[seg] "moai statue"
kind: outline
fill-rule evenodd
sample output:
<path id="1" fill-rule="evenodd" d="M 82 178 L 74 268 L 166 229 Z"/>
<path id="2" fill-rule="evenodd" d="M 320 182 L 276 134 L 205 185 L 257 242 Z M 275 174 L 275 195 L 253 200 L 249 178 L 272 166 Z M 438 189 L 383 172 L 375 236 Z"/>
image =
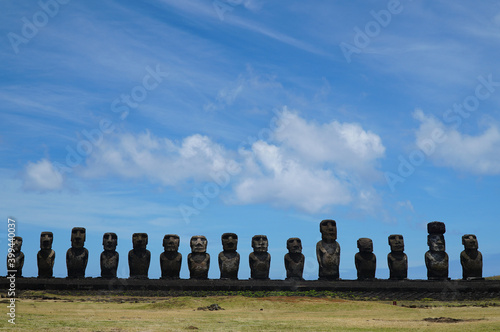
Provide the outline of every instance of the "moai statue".
<path id="1" fill-rule="evenodd" d="M 300 238 L 289 238 L 287 241 L 287 245 L 288 253 L 284 257 L 285 268 L 287 275 L 286 280 L 303 280 L 303 273 L 305 258 L 302 252 L 302 246 Z"/>
<path id="2" fill-rule="evenodd" d="M 219 253 L 218 258 L 220 273 L 220 279 L 231 279 L 238 280 L 238 275 L 240 259 L 240 255 L 236 252 L 237 248 L 238 240 L 238 236 L 234 233 L 224 233 L 221 237 L 223 251 Z"/>
<path id="3" fill-rule="evenodd" d="M 320 231 L 322 235 L 322 240 L 317 243 L 316 250 L 317 258 L 319 265 L 319 280 L 339 280 L 339 274 L 340 252 L 340 246 L 336 240 L 337 238 L 337 232 L 336 221 L 327 219 L 320 222 Z"/>
<path id="4" fill-rule="evenodd" d="M 117 278 L 117 270 L 119 259 L 119 255 L 116 250 L 117 244 L 117 233 L 104 233 L 103 238 L 103 251 L 100 256 L 101 278 Z"/>
<path id="5" fill-rule="evenodd" d="M 358 280 L 371 280 L 375 279 L 376 265 L 376 257 L 373 253 L 373 243 L 371 239 L 367 238 L 360 238 L 357 242 L 357 247 L 359 248 L 359 252 L 355 254 L 355 264 L 357 271 L 357 276 Z"/>
<path id="6" fill-rule="evenodd" d="M 388 242 L 390 246 L 391 250 L 387 257 L 388 265 L 390 272 L 390 279 L 396 280 L 400 280 L 407 279 L 408 263 L 407 255 L 404 252 L 404 240 L 402 235 L 397 234 L 393 234 L 388 237 Z"/>
<path id="7" fill-rule="evenodd" d="M 480 251 L 478 251 L 478 242 L 476 236 L 472 234 L 467 234 L 462 237 L 462 242 L 465 250 L 460 253 L 460 259 L 463 271 L 463 280 L 482 280 L 482 269 L 483 265 L 482 260 L 482 255 Z"/>
<path id="8" fill-rule="evenodd" d="M 71 235 L 71 248 L 67 252 L 66 257 L 66 261 L 68 274 L 68 278 L 84 278 L 89 255 L 88 250 L 84 248 L 84 244 L 86 237 L 86 232 L 85 228 L 81 227 L 73 227 Z"/>
<path id="9" fill-rule="evenodd" d="M 267 280 L 269 279 L 269 275 L 271 256 L 267 251 L 268 249 L 268 241 L 267 236 L 263 235 L 255 235 L 252 239 L 252 246 L 254 251 L 249 255 L 249 261 L 251 273 L 251 279 L 262 279 Z"/>
<path id="10" fill-rule="evenodd" d="M 444 237 L 445 229 L 445 224 L 441 222 L 435 221 L 427 224 L 428 233 L 428 242 L 429 250 L 425 254 L 425 261 L 427 269 L 427 274 L 428 280 L 449 280 L 448 275 L 449 259 L 447 254 L 445 251 L 445 241 Z"/>
<path id="11" fill-rule="evenodd" d="M 23 242 L 22 237 L 14 236 L 12 239 L 12 245 L 9 250 L 7 257 L 7 271 L 17 271 L 12 273 L 18 278 L 22 277 L 22 270 L 24 263 L 24 253 L 21 252 L 22 242 Z"/>
<path id="12" fill-rule="evenodd" d="M 150 251 L 146 249 L 148 242 L 148 237 L 147 233 L 134 233 L 132 237 L 133 249 L 129 251 L 128 258 L 129 268 L 130 274 L 130 278 L 135 279 L 148 279 L 148 272 L 150 264 L 150 260 L 151 256 Z"/>
<path id="13" fill-rule="evenodd" d="M 182 259 L 182 254 L 178 252 L 180 241 L 179 235 L 174 234 L 168 234 L 164 236 L 163 242 L 164 252 L 160 254 L 161 279 L 180 279 L 180 274 Z"/>
<path id="14" fill-rule="evenodd" d="M 193 236 L 190 241 L 191 253 L 188 254 L 188 266 L 190 273 L 190 279 L 208 279 L 208 274 L 210 263 L 210 254 L 206 253 L 207 247 L 208 242 L 205 236 Z"/>
<path id="15" fill-rule="evenodd" d="M 40 246 L 41 250 L 37 254 L 38 278 L 53 278 L 53 268 L 55 260 L 55 252 L 52 248 L 53 238 L 53 232 L 41 232 L 40 239 Z"/>

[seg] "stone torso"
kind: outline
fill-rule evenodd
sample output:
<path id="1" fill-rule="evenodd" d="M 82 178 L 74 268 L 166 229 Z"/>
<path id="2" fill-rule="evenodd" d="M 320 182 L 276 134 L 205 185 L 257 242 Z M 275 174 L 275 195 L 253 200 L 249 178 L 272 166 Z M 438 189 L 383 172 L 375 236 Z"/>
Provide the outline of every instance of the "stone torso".
<path id="1" fill-rule="evenodd" d="M 266 252 L 262 253 L 258 253 L 252 252 L 249 256 L 249 260 L 251 272 L 251 279 L 269 279 L 270 259 L 271 259 L 270 254 Z"/>
<path id="2" fill-rule="evenodd" d="M 357 271 L 357 275 L 358 279 L 375 279 L 376 263 L 376 256 L 372 253 L 361 253 L 359 252 L 355 254 L 355 263 Z"/>
<path id="3" fill-rule="evenodd" d="M 69 278 L 78 277 L 85 277 L 85 270 L 87 265 L 88 259 L 88 250 L 85 248 L 74 249 L 76 248 L 70 248 L 67 252 L 66 259 L 68 275 Z"/>
<path id="4" fill-rule="evenodd" d="M 339 277 L 340 250 L 340 246 L 337 241 L 330 242 L 326 242 L 322 240 L 317 243 L 317 257 L 319 265 L 319 279 L 338 279 Z"/>
<path id="5" fill-rule="evenodd" d="M 218 259 L 220 271 L 220 279 L 238 279 L 238 273 L 239 269 L 240 257 L 239 253 L 235 252 L 227 252 L 223 251 L 219 253 Z"/>
<path id="6" fill-rule="evenodd" d="M 48 250 L 40 250 L 37 255 L 38 271 L 38 277 L 43 278 L 48 278 L 53 276 L 53 269 L 55 258 L 55 251 L 51 249 L 52 250 L 46 251 Z"/>
<path id="7" fill-rule="evenodd" d="M 446 252 L 439 252 L 427 251 L 425 255 L 425 259 L 427 270 L 427 275 L 429 280 L 444 280 L 448 279 L 448 274 L 449 260 L 448 256 Z"/>
<path id="8" fill-rule="evenodd" d="M 190 278 L 195 279 L 207 279 L 208 275 L 210 260 L 210 255 L 207 253 L 190 253 L 188 256 L 188 265 L 190 272 Z"/>
<path id="9" fill-rule="evenodd" d="M 297 253 L 293 254 L 287 253 L 284 258 L 285 266 L 287 274 L 287 279 L 303 279 L 302 277 L 303 273 L 305 258 L 303 254 L 299 253 Z"/>
<path id="10" fill-rule="evenodd" d="M 403 253 L 399 252 L 392 252 L 387 255 L 388 264 L 390 272 L 390 279 L 406 279 L 407 277 L 408 264 L 407 255 Z"/>
<path id="11" fill-rule="evenodd" d="M 22 275 L 22 271 L 24 264 L 24 257 L 25 259 L 24 253 L 20 252 L 16 252 L 12 254 L 14 254 L 13 261 L 8 259 L 10 258 L 7 255 L 7 270 L 16 270 L 16 274 L 15 272 L 16 277 L 21 277 Z"/>
<path id="12" fill-rule="evenodd" d="M 117 274 L 117 269 L 119 260 L 119 256 L 118 252 L 114 251 L 106 251 L 106 250 L 101 253 L 100 259 L 101 273 L 101 277 L 116 278 Z"/>
<path id="13" fill-rule="evenodd" d="M 134 249 L 129 251 L 128 257 L 130 274 L 130 278 L 148 278 L 148 272 L 150 264 L 150 259 L 151 255 L 149 250 L 145 249 Z"/>
<path id="14" fill-rule="evenodd" d="M 162 279 L 180 279 L 180 272 L 182 260 L 182 255 L 178 252 L 164 252 L 160 254 L 160 263 L 162 274 Z"/>
<path id="15" fill-rule="evenodd" d="M 461 252 L 460 258 L 463 271 L 463 279 L 472 278 L 482 278 L 482 271 L 483 265 L 481 252 L 477 251 L 478 250 L 468 252 L 465 250 Z"/>

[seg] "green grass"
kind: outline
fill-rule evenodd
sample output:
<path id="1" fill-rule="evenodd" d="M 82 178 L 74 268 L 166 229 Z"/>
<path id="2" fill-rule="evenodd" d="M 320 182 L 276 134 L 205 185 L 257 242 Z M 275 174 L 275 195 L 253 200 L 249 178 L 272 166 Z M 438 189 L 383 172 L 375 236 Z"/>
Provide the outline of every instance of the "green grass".
<path id="1" fill-rule="evenodd" d="M 500 275 L 496 276 L 487 277 L 484 279 L 491 280 L 500 280 Z"/>
<path id="2" fill-rule="evenodd" d="M 19 298 L 16 303 L 16 324 L 13 330 L 28 331 L 185 331 L 190 330 L 207 331 L 351 331 L 394 331 L 409 330 L 432 331 L 491 331 L 500 326 L 500 301 L 443 302 L 430 300 L 425 301 L 399 302 L 395 307 L 391 301 L 358 301 L 324 297 L 287 296 L 250 297 L 241 295 L 229 296 L 219 296 L 131 297 L 127 295 L 79 296 L 33 292 L 25 295 L 32 298 Z M 457 323 L 430 322 L 423 319 L 443 317 L 464 320 Z M 196 310 L 200 307 L 205 307 L 216 303 L 225 310 L 211 311 Z M 0 329 L 13 328 L 4 317 L 0 324 Z M 43 296 L 56 299 L 41 299 L 36 296 Z"/>

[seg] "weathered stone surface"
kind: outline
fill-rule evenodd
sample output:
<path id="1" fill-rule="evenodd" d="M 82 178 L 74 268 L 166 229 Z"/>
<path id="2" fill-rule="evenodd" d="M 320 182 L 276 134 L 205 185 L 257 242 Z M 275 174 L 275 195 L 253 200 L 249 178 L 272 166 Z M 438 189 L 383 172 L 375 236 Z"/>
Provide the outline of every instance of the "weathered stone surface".
<path id="1" fill-rule="evenodd" d="M 180 241 L 179 236 L 175 234 L 168 234 L 164 236 L 163 242 L 164 252 L 160 254 L 161 279 L 179 279 L 182 261 L 182 254 L 178 252 Z"/>
<path id="2" fill-rule="evenodd" d="M 285 268 L 287 275 L 286 280 L 303 280 L 303 273 L 305 258 L 302 252 L 302 246 L 300 238 L 289 238 L 287 241 L 287 245 L 288 253 L 284 257 Z"/>
<path id="3" fill-rule="evenodd" d="M 103 238 L 103 248 L 105 250 L 101 253 L 100 257 L 101 277 L 106 278 L 116 278 L 119 259 L 119 255 L 116 250 L 117 244 L 117 233 L 104 233 Z"/>
<path id="4" fill-rule="evenodd" d="M 320 222 L 320 231 L 322 235 L 322 240 L 317 243 L 316 250 L 317 259 L 319 264 L 319 280 L 335 280 L 339 279 L 340 250 L 340 246 L 337 242 L 337 229 L 335 220 L 326 219 Z"/>
<path id="5" fill-rule="evenodd" d="M 238 279 L 238 275 L 240 260 L 240 255 L 236 252 L 237 248 L 238 240 L 238 236 L 234 233 L 224 233 L 221 237 L 222 247 L 223 245 L 223 251 L 219 253 L 218 258 L 219 267 L 220 271 L 220 279 Z"/>
<path id="6" fill-rule="evenodd" d="M 21 250 L 23 241 L 22 237 L 18 236 L 15 236 L 11 239 L 13 240 L 12 245 L 9 250 L 12 248 L 12 251 L 8 253 L 7 258 L 7 270 L 17 271 L 13 273 L 17 278 L 22 277 L 22 271 L 24 264 L 24 254 Z"/>
<path id="7" fill-rule="evenodd" d="M 71 242 L 72 246 L 68 250 L 66 254 L 66 261 L 68 274 L 68 278 L 84 278 L 89 255 L 88 250 L 84 247 L 84 243 L 86 239 L 86 232 L 85 228 L 81 227 L 73 227 L 71 235 Z"/>
<path id="8" fill-rule="evenodd" d="M 388 237 L 388 242 L 391 248 L 391 252 L 387 256 L 388 265 L 390 272 L 390 279 L 396 280 L 400 280 L 407 279 L 408 265 L 408 260 L 407 256 L 404 252 L 404 240 L 402 235 L 398 234 L 393 234 Z"/>
<path id="9" fill-rule="evenodd" d="M 465 250 L 461 252 L 460 257 L 463 273 L 463 280 L 473 280 L 482 279 L 482 270 L 483 266 L 482 255 L 480 251 L 478 251 L 478 244 L 477 237 L 472 234 L 467 234 L 462 237 L 462 242 Z"/>
<path id="10" fill-rule="evenodd" d="M 425 254 L 425 261 L 427 269 L 427 274 L 428 280 L 448 280 L 449 260 L 448 256 L 445 250 L 445 241 L 444 237 L 445 229 L 445 225 L 441 222 L 435 221 L 428 224 L 428 232 L 429 230 L 428 241 L 429 250 Z"/>
<path id="11" fill-rule="evenodd" d="M 359 248 L 359 252 L 355 254 L 355 264 L 357 271 L 357 276 L 358 280 L 371 280 L 375 279 L 376 267 L 376 257 L 373 253 L 373 243 L 371 239 L 367 238 L 360 238 L 357 242 L 357 247 Z"/>
<path id="12" fill-rule="evenodd" d="M 132 237 L 133 249 L 129 251 L 128 258 L 129 268 L 130 274 L 130 278 L 135 279 L 147 279 L 150 264 L 150 260 L 151 256 L 150 251 L 146 249 L 148 242 L 148 237 L 147 233 L 134 233 Z"/>
<path id="13" fill-rule="evenodd" d="M 269 279 L 269 275 L 271 256 L 267 251 L 268 249 L 268 240 L 266 235 L 255 235 L 252 239 L 252 247 L 254 251 L 249 255 L 249 262 L 251 273 L 251 279 L 262 279 L 266 280 Z"/>
<path id="14" fill-rule="evenodd" d="M 41 232 L 40 239 L 40 246 L 41 250 L 37 254 L 38 278 L 53 278 L 53 268 L 55 260 L 55 253 L 52 249 L 53 237 L 53 232 Z"/>
<path id="15" fill-rule="evenodd" d="M 210 254 L 206 253 L 207 247 L 208 242 L 205 236 L 196 235 L 192 237 L 190 241 L 190 245 L 192 252 L 188 256 L 188 266 L 190 273 L 190 279 L 208 279 L 208 274 L 210 263 Z"/>

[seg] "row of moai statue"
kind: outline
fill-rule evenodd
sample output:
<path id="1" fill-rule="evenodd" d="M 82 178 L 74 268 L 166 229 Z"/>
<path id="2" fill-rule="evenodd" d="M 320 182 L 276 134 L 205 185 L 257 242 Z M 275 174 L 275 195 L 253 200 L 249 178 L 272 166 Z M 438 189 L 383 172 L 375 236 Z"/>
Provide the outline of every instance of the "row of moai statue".
<path id="1" fill-rule="evenodd" d="M 319 280 L 339 280 L 340 246 L 337 241 L 337 229 L 335 220 L 326 219 L 320 222 L 321 240 L 317 243 L 316 252 L 319 265 Z M 429 250 L 425 254 L 428 280 L 448 280 L 448 256 L 445 250 L 445 223 L 435 221 L 427 224 Z M 88 259 L 88 251 L 84 246 L 86 235 L 85 227 L 74 227 L 71 234 L 71 246 L 66 255 L 68 278 L 84 278 Z M 134 233 L 132 238 L 133 246 L 128 255 L 130 278 L 147 279 L 151 257 L 150 251 L 146 249 L 149 236 L 145 233 Z M 482 279 L 482 256 L 479 250 L 476 235 L 468 234 L 461 237 L 464 248 L 460 255 L 464 280 Z M 164 252 L 160 254 L 161 279 L 179 279 L 182 259 L 182 254 L 178 252 L 180 237 L 174 234 L 166 234 L 163 240 Z M 224 233 L 221 238 L 223 249 L 218 258 L 221 279 L 238 279 L 240 256 L 237 252 L 238 236 L 233 233 Z M 187 259 L 191 279 L 207 279 L 210 265 L 210 255 L 206 252 L 208 242 L 205 236 L 193 236 L 190 241 L 191 252 Z M 249 256 L 251 279 L 269 279 L 269 275 L 271 256 L 268 252 L 268 238 L 264 235 L 255 235 L 252 239 L 253 252 Z M 404 251 L 404 240 L 402 235 L 397 234 L 387 237 L 391 250 L 387 257 L 391 280 L 407 280 L 408 259 Z M 355 263 L 358 280 L 375 280 L 376 262 L 372 240 L 368 238 L 361 238 L 356 242 L 359 252 L 355 254 Z M 103 238 L 103 251 L 100 256 L 101 278 L 116 278 L 119 259 L 119 255 L 116 249 L 119 240 L 115 233 L 104 233 Z M 288 253 L 283 257 L 288 280 L 302 280 L 305 259 L 300 238 L 291 238 L 287 240 Z M 42 232 L 40 238 L 40 250 L 37 255 L 38 271 L 38 278 L 49 278 L 53 276 L 53 268 L 55 260 L 55 253 L 52 249 L 53 236 L 52 232 Z M 25 255 L 21 252 L 22 238 L 14 237 L 14 252 L 8 255 L 8 270 L 17 270 L 16 275 L 21 278 Z"/>

